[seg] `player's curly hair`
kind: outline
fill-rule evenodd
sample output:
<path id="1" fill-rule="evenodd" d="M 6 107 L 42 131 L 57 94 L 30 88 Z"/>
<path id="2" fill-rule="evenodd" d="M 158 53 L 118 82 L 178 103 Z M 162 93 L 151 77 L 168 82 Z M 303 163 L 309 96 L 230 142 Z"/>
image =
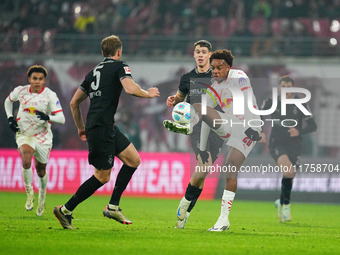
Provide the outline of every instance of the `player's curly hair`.
<path id="1" fill-rule="evenodd" d="M 46 69 L 46 68 L 41 65 L 34 65 L 30 67 L 29 68 L 27 72 L 28 77 L 30 77 L 33 72 L 42 73 L 43 73 L 45 78 L 47 77 L 48 73 Z"/>
<path id="2" fill-rule="evenodd" d="M 222 50 L 217 50 L 213 52 L 210 58 L 210 63 L 211 63 L 213 59 L 224 59 L 229 66 L 232 67 L 234 57 L 231 52 L 232 51 L 224 49 Z"/>

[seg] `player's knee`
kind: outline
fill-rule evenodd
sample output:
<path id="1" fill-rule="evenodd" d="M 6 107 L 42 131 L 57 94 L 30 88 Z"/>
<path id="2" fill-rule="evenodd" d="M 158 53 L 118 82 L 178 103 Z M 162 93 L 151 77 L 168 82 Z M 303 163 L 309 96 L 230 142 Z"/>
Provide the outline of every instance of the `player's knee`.
<path id="1" fill-rule="evenodd" d="M 96 170 L 94 175 L 96 179 L 102 183 L 103 184 L 105 184 L 110 181 L 110 175 L 111 177 L 110 172 L 112 171 L 104 172 L 105 171 Z"/>
<path id="2" fill-rule="evenodd" d="M 99 180 L 102 184 L 105 184 L 109 182 L 110 180 L 110 176 L 101 176 Z"/>
<path id="3" fill-rule="evenodd" d="M 40 178 L 43 178 L 46 174 L 46 170 L 43 168 L 36 168 L 37 174 Z"/>
<path id="4" fill-rule="evenodd" d="M 23 167 L 24 169 L 28 169 L 31 168 L 31 160 L 24 160 L 23 158 Z"/>

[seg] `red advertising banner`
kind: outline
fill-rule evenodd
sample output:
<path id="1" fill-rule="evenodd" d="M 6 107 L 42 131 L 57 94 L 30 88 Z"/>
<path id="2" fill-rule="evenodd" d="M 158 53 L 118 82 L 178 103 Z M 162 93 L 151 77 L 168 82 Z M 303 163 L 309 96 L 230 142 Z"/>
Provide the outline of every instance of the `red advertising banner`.
<path id="1" fill-rule="evenodd" d="M 145 153 L 141 152 L 140 154 L 142 161 L 130 182 L 124 194 L 128 196 L 156 197 L 179 198 L 183 196 L 190 179 L 190 153 Z M 73 194 L 81 184 L 89 178 L 94 172 L 94 167 L 88 164 L 87 151 L 64 151 L 52 150 L 50 156 L 49 161 L 46 168 L 48 176 L 47 192 L 52 193 L 60 193 Z M 22 176 L 22 162 L 18 151 L 14 149 L 0 149 L 0 191 L 9 191 L 24 192 L 24 184 Z M 96 194 L 111 194 L 115 183 L 116 177 L 122 164 L 120 160 L 116 158 L 114 167 L 112 168 L 111 180 L 97 191 Z M 201 198 L 208 199 L 212 199 L 215 193 L 218 180 L 218 176 L 206 179 L 204 191 L 202 193 Z M 34 173 L 33 184 L 35 190 L 38 190 L 38 177 Z M 33 170 L 35 172 L 34 164 L 32 164 Z"/>

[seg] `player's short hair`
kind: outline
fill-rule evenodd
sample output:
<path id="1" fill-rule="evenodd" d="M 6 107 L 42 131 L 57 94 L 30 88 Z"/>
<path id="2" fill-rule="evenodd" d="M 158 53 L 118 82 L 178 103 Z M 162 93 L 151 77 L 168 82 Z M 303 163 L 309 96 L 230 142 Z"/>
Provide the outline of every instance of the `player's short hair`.
<path id="1" fill-rule="evenodd" d="M 194 50 L 198 44 L 200 47 L 204 47 L 208 48 L 209 52 L 213 51 L 212 50 L 212 46 L 210 42 L 206 40 L 200 40 L 194 43 Z"/>
<path id="2" fill-rule="evenodd" d="M 224 59 L 229 66 L 232 67 L 234 57 L 231 52 L 232 51 L 224 49 L 222 50 L 217 50 L 213 52 L 210 58 L 210 63 L 211 63 L 213 59 Z"/>
<path id="3" fill-rule="evenodd" d="M 279 80 L 279 84 L 281 84 L 282 80 L 283 81 L 288 83 L 289 82 L 291 82 L 294 87 L 295 83 L 293 79 L 289 76 L 287 75 L 283 75 L 285 76 L 281 76 Z"/>
<path id="4" fill-rule="evenodd" d="M 103 52 L 103 56 L 106 57 L 113 56 L 116 54 L 117 50 L 122 48 L 122 43 L 118 36 L 112 35 L 103 39 L 101 43 L 101 48 Z"/>
<path id="5" fill-rule="evenodd" d="M 30 67 L 29 68 L 27 72 L 28 77 L 30 77 L 33 72 L 42 73 L 43 73 L 45 78 L 47 77 L 48 73 L 46 69 L 46 68 L 41 65 L 34 65 Z"/>

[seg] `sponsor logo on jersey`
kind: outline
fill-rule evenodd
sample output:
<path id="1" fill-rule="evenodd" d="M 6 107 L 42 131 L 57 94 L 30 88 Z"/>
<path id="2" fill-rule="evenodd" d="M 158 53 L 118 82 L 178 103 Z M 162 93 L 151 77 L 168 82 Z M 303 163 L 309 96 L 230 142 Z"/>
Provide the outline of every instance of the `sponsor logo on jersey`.
<path id="1" fill-rule="evenodd" d="M 59 100 L 56 102 L 56 106 L 59 106 L 60 105 L 60 101 Z"/>
<path id="2" fill-rule="evenodd" d="M 28 113 L 32 115 L 34 115 L 37 110 L 33 107 L 31 107 L 23 109 L 23 111 Z"/>
<path id="3" fill-rule="evenodd" d="M 242 77 L 238 79 L 238 82 L 240 86 L 243 86 L 247 84 L 247 80 L 243 77 Z"/>
<path id="4" fill-rule="evenodd" d="M 130 68 L 128 66 L 124 66 L 125 73 L 127 74 L 131 74 Z"/>
<path id="5" fill-rule="evenodd" d="M 221 106 L 223 108 L 229 108 L 231 104 L 233 101 L 233 99 L 231 98 L 225 98 L 224 97 L 223 102 Z"/>

